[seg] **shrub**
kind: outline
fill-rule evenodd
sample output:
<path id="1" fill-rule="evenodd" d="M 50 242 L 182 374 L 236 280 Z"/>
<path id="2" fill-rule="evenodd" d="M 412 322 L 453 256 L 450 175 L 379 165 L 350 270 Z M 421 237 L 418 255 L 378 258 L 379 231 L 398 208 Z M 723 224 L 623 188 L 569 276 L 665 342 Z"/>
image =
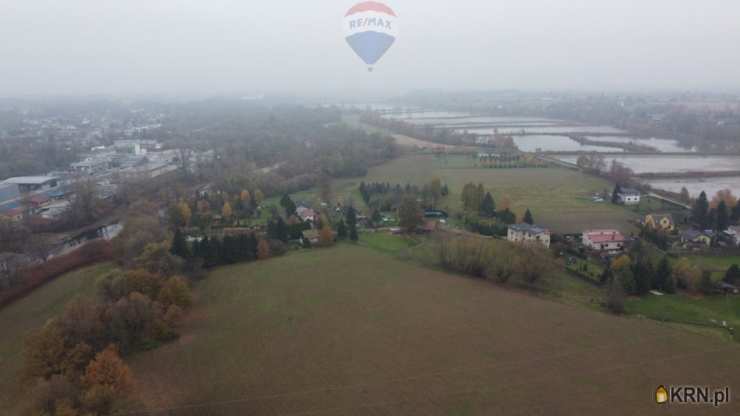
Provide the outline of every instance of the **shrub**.
<path id="1" fill-rule="evenodd" d="M 517 251 L 516 258 L 514 262 L 514 270 L 521 278 L 524 283 L 531 286 L 541 279 L 548 269 L 550 260 L 546 250 L 536 243 L 522 245 L 521 248 Z"/>
<path id="2" fill-rule="evenodd" d="M 140 255 L 135 258 L 132 265 L 134 267 L 145 269 L 151 273 L 155 273 L 164 276 L 168 276 L 181 272 L 183 265 L 183 260 L 170 252 L 169 243 L 165 241 L 157 243 L 151 243 L 146 245 Z"/>
<path id="3" fill-rule="evenodd" d="M 189 285 L 185 279 L 176 275 L 166 280 L 162 286 L 157 297 L 158 302 L 165 308 L 168 308 L 173 305 L 185 310 L 190 307 L 192 303 L 192 296 Z"/>
<path id="4" fill-rule="evenodd" d="M 700 282 L 699 288 L 701 292 L 707 295 L 712 294 L 714 289 L 714 285 L 712 280 L 710 271 L 703 271 L 702 276 Z"/>
<path id="5" fill-rule="evenodd" d="M 259 241 L 258 246 L 258 259 L 260 260 L 264 260 L 269 259 L 271 255 L 270 252 L 270 245 L 268 241 L 263 239 Z"/>
<path id="6" fill-rule="evenodd" d="M 513 250 L 507 248 L 502 252 L 499 253 L 490 263 L 486 272 L 486 276 L 490 278 L 494 278 L 498 283 L 507 283 L 514 273 L 515 267 Z"/>
<path id="7" fill-rule="evenodd" d="M 478 277 L 485 277 L 485 273 L 489 266 L 490 255 L 488 242 L 481 239 L 465 238 L 456 238 L 458 239 L 446 240 L 441 242 L 439 250 L 439 257 L 441 265 L 448 270 L 452 270 Z"/>
<path id="8" fill-rule="evenodd" d="M 608 289 L 607 294 L 607 303 L 606 305 L 609 310 L 610 311 L 615 314 L 622 314 L 625 310 L 624 306 L 625 300 L 625 290 L 620 278 L 617 276 L 613 276 L 610 280 Z"/>

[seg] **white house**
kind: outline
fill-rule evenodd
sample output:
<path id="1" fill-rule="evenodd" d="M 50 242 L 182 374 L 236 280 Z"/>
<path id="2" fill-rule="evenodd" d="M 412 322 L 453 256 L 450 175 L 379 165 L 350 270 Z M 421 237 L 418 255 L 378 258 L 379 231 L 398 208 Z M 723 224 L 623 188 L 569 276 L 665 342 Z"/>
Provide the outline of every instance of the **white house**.
<path id="1" fill-rule="evenodd" d="M 551 236 L 550 231 L 542 227 L 526 224 L 509 225 L 507 239 L 512 242 L 517 243 L 522 243 L 535 242 L 543 245 L 544 247 L 549 248 Z"/>
<path id="2" fill-rule="evenodd" d="M 618 194 L 618 199 L 621 204 L 628 205 L 635 205 L 639 204 L 641 199 L 641 195 L 639 191 L 635 189 L 629 188 L 623 188 Z"/>
<path id="3" fill-rule="evenodd" d="M 740 247 L 740 226 L 730 226 L 726 232 L 730 237 L 736 246 Z"/>
<path id="4" fill-rule="evenodd" d="M 617 230 L 604 229 L 606 230 L 588 230 L 583 233 L 582 240 L 583 245 L 593 250 L 610 252 L 623 250 L 625 246 L 626 240 L 622 233 Z"/>

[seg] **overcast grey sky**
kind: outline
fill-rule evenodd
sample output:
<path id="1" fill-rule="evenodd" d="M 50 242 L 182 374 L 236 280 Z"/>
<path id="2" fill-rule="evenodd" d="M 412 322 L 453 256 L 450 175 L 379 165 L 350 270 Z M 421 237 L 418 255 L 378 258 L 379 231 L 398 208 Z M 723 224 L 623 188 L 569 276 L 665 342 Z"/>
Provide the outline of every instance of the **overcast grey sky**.
<path id="1" fill-rule="evenodd" d="M 397 42 L 370 74 L 345 42 L 341 24 L 345 12 L 357 1 L 325 0 L 0 0 L 0 95 L 37 94 L 210 94 L 264 92 L 287 92 L 320 94 L 380 92 L 393 94 L 416 88 L 472 89 L 485 88 L 624 90 L 649 89 L 689 89 L 740 90 L 740 0 L 385 0 L 399 15 L 400 32 Z"/>

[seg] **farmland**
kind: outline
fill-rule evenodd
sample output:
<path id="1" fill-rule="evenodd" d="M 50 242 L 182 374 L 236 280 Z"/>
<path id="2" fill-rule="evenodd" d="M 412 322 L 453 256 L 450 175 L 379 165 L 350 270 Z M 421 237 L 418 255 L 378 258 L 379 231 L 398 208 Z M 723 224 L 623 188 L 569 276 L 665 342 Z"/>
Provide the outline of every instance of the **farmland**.
<path id="1" fill-rule="evenodd" d="M 218 269 L 195 288 L 199 301 L 186 324 L 180 340 L 163 348 L 134 356 L 131 363 L 139 381 L 137 396 L 144 408 L 171 415 L 302 414 L 332 415 L 395 414 L 444 415 L 521 414 L 664 414 L 653 402 L 653 390 L 661 383 L 698 383 L 710 385 L 739 385 L 738 345 L 717 338 L 705 337 L 647 320 L 620 318 L 498 287 L 490 283 L 422 268 L 367 248 L 342 245 L 336 248 L 295 253 L 279 259 Z M 737 403 L 713 410 L 713 414 L 737 414 Z M 676 406 L 671 414 L 695 414 L 698 408 Z"/>
<path id="2" fill-rule="evenodd" d="M 16 302 L 0 311 L 0 326 L 3 332 L 0 342 L 0 414 L 7 414 L 15 402 L 14 397 L 17 387 L 17 374 L 21 367 L 23 340 L 30 330 L 40 328 L 49 319 L 60 314 L 66 304 L 78 296 L 94 296 L 96 287 L 95 282 L 97 277 L 104 274 L 111 269 L 111 265 L 106 263 L 81 269 L 67 274 L 34 291 L 31 295 Z"/>
<path id="3" fill-rule="evenodd" d="M 577 233 L 589 228 L 616 228 L 625 232 L 634 231 L 628 220 L 637 218 L 637 214 L 626 209 L 606 203 L 596 203 L 591 200 L 592 194 L 610 190 L 614 186 L 604 180 L 566 169 L 551 168 L 488 169 L 474 167 L 474 160 L 467 156 L 449 156 L 446 160 L 430 155 L 415 155 L 398 159 L 371 169 L 365 178 L 336 181 L 335 187 L 340 190 L 356 188 L 360 181 L 371 182 L 408 183 L 422 185 L 437 177 L 449 185 L 451 193 L 439 206 L 452 211 L 461 211 L 460 194 L 464 185 L 469 182 L 481 183 L 490 191 L 499 205 L 504 198 L 511 200 L 511 208 L 520 218 L 527 208 L 531 209 L 537 222 L 559 233 Z"/>

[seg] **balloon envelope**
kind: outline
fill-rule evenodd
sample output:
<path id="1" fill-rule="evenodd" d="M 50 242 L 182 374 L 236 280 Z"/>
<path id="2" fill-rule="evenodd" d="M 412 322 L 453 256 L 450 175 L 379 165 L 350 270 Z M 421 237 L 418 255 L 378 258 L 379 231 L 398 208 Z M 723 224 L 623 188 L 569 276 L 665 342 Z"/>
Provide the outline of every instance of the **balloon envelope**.
<path id="1" fill-rule="evenodd" d="M 397 17 L 394 11 L 383 3 L 372 1 L 367 1 L 356 4 L 348 11 L 344 18 L 345 38 L 349 45 L 366 64 L 371 66 L 377 63 L 395 42 L 397 35 Z"/>

